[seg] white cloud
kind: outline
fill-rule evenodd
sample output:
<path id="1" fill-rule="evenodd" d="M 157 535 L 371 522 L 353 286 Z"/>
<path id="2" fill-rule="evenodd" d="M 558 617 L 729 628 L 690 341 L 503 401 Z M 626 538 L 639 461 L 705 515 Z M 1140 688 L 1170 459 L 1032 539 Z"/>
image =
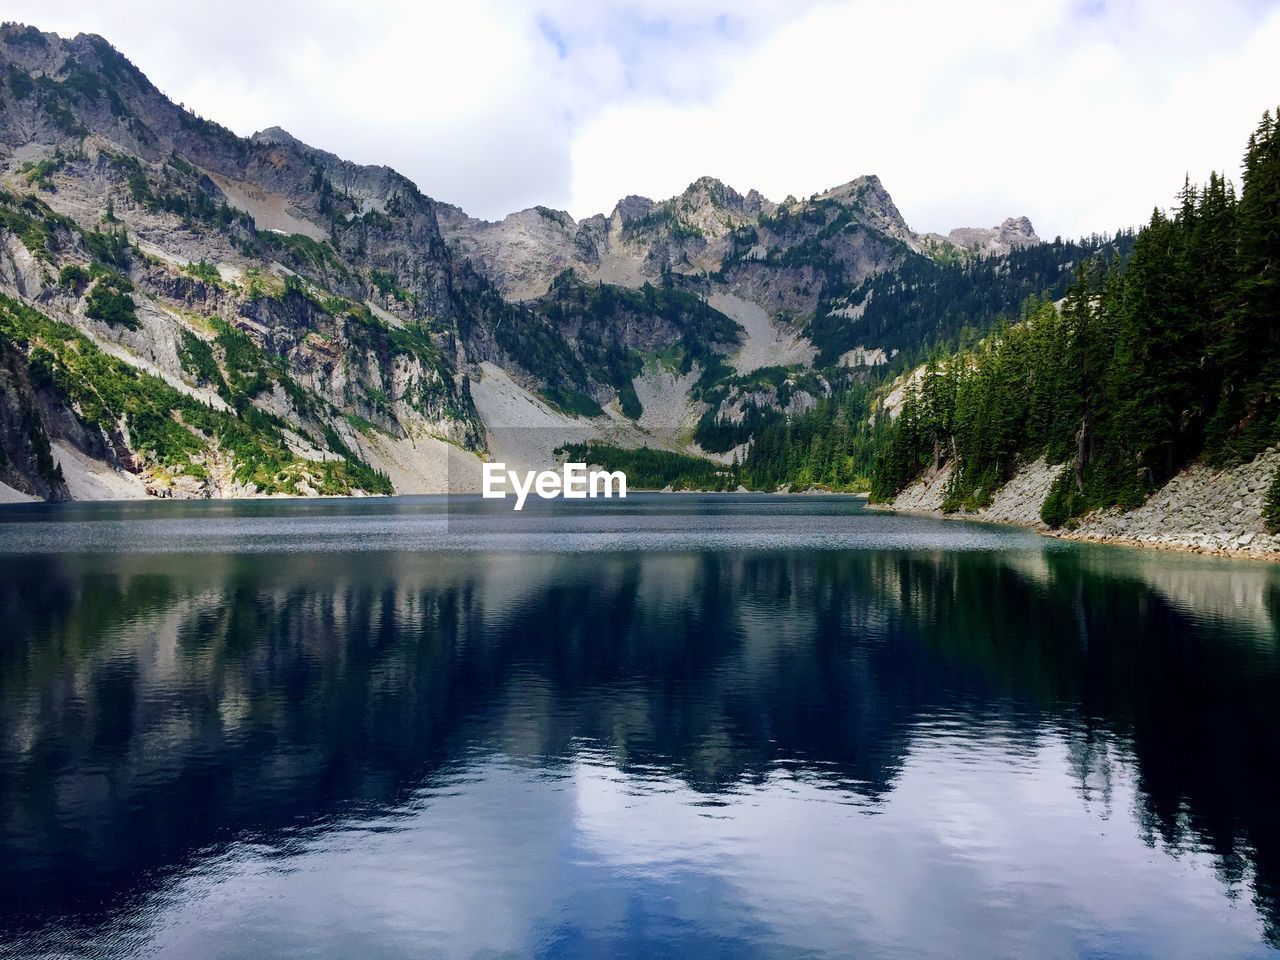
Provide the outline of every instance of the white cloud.
<path id="1" fill-rule="evenodd" d="M 176 99 L 244 134 L 276 123 L 312 143 L 363 163 L 388 163 L 416 179 L 425 192 L 490 218 L 536 203 L 568 207 L 577 216 L 608 209 L 624 193 L 669 196 L 704 172 L 772 195 L 807 194 L 871 171 L 880 174 L 914 228 L 941 230 L 1026 212 L 1045 236 L 1104 230 L 1144 219 L 1155 203 L 1168 203 L 1186 171 L 1200 179 L 1212 168 L 1234 172 L 1248 132 L 1276 96 L 1274 63 L 1280 62 L 1280 7 L 1243 0 L 1215 4 L 1062 0 L 960 4 L 938 0 L 739 0 L 606 0 L 590 5 L 572 0 L 477 0 L 464 4 L 378 0 L 267 4 L 225 0 L 216 11 L 138 0 L 103 5 L 63 0 L 10 0 L 5 15 L 68 35 L 84 29 L 105 35 Z"/>
<path id="2" fill-rule="evenodd" d="M 577 135 L 574 145 L 574 212 L 600 208 L 622 189 L 666 196 L 702 173 L 713 173 L 739 186 L 756 186 L 771 196 L 812 193 L 864 173 L 878 173 L 916 229 L 944 230 L 957 224 L 992 224 L 1005 215 L 1027 213 L 1047 236 L 1111 229 L 1145 219 L 1154 204 L 1169 202 L 1187 170 L 1200 179 L 1213 169 L 1235 171 L 1245 139 L 1275 91 L 1275 64 L 1280 62 L 1280 16 L 1275 12 L 1256 25 L 1224 8 L 1197 7 L 1166 15 L 1166 7 L 1082 16 L 1076 3 L 992 3 L 980 5 L 872 2 L 817 8 L 755 49 L 712 101 L 689 108 L 654 102 L 610 108 Z"/>

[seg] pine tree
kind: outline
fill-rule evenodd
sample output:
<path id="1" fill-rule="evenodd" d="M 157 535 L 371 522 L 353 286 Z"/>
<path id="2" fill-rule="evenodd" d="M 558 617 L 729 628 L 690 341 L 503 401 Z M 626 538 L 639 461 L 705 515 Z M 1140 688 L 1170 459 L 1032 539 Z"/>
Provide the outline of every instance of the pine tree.
<path id="1" fill-rule="evenodd" d="M 1248 144 L 1244 161 L 1243 187 L 1236 211 L 1238 261 L 1231 307 L 1227 311 L 1219 357 L 1223 387 L 1211 430 L 1211 457 L 1221 461 L 1247 459 L 1280 437 L 1280 426 L 1277 422 L 1277 395 L 1280 391 L 1280 133 L 1270 112 L 1266 113 Z"/>

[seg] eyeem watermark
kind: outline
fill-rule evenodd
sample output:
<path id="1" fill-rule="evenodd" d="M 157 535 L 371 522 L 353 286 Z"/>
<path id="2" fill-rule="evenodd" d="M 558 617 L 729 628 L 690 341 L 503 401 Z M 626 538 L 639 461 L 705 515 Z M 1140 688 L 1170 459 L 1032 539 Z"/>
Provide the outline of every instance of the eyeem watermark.
<path id="1" fill-rule="evenodd" d="M 505 462 L 487 462 L 482 465 L 482 496 L 487 499 L 503 499 L 514 492 L 515 498 L 514 510 L 521 511 L 531 491 L 544 499 L 564 498 L 571 499 L 627 497 L 627 478 L 623 471 L 589 470 L 586 463 L 565 463 L 560 471 L 550 470 L 521 472 L 508 470 Z"/>

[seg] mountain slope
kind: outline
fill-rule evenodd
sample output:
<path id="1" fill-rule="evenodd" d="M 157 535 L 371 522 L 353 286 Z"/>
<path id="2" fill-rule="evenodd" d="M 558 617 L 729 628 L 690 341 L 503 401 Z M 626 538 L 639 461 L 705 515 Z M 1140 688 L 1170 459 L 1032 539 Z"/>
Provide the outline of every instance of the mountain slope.
<path id="1" fill-rule="evenodd" d="M 731 423 L 739 440 L 749 440 L 764 411 L 805 409 L 867 364 L 870 354 L 819 358 L 833 370 L 814 372 L 813 323 L 828 303 L 880 272 L 935 256 L 960 261 L 977 254 L 911 232 L 877 178 L 868 176 L 804 201 L 775 203 L 704 177 L 666 202 L 628 196 L 611 213 L 576 222 L 566 214 L 537 207 L 489 225 L 434 200 L 389 167 L 355 165 L 272 127 L 245 139 L 176 105 L 104 39 L 83 35 L 67 40 L 17 24 L 0 26 L 0 259 L 0 347 L 8 390 L 0 418 L 0 481 L 27 494 L 55 498 L 127 493 L 176 496 L 415 492 L 474 484 L 480 459 L 510 445 L 495 438 L 551 416 L 564 438 L 697 451 L 710 435 L 691 426 Z M 108 397 L 95 396 L 99 380 L 114 387 Z"/>
<path id="2" fill-rule="evenodd" d="M 1280 294 L 1273 270 L 1280 257 L 1280 127 L 1268 112 L 1248 141 L 1241 193 L 1223 175 L 1211 174 L 1205 186 L 1184 185 L 1176 209 L 1156 212 L 1142 229 L 1097 248 L 1077 268 L 1063 299 L 1029 299 L 1019 318 L 872 389 L 852 389 L 800 417 L 770 424 L 760 432 L 735 477 L 750 486 L 803 485 L 869 489 L 873 497 L 903 509 L 971 513 L 990 519 L 1040 526 L 1068 537 L 1280 558 Z M 896 315 L 922 293 L 924 306 L 954 298 L 974 317 L 983 306 L 975 291 L 1001 291 L 1003 274 L 1024 256 L 1012 253 L 988 282 L 960 296 L 938 277 L 885 274 L 868 281 L 863 311 L 900 296 Z M 1021 252 L 1063 255 L 1057 243 Z"/>

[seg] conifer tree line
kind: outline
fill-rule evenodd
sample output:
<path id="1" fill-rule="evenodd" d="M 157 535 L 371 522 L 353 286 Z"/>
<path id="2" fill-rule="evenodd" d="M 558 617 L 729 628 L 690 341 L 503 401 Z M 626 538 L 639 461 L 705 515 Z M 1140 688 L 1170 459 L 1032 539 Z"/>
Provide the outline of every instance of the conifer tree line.
<path id="1" fill-rule="evenodd" d="M 824 298 L 807 328 L 809 338 L 819 350 L 814 363 L 819 368 L 837 363 L 843 353 L 870 342 L 892 356 L 888 368 L 899 371 L 914 367 L 943 344 L 970 345 L 1014 312 L 1028 296 L 1051 295 L 1055 300 L 1063 297 L 1073 281 L 1073 265 L 1097 257 L 1110 260 L 1130 254 L 1135 232 L 1128 228 L 1076 240 L 1060 238 L 1019 248 L 997 257 L 934 257 L 921 255 L 907 256 L 897 268 L 871 275 L 843 296 Z M 844 312 L 851 307 L 861 312 L 856 323 L 850 323 Z"/>
<path id="2" fill-rule="evenodd" d="M 744 460 L 738 466 L 735 459 L 734 475 L 738 482 L 752 490 L 773 490 L 785 484 L 800 489 L 819 487 L 827 489 L 865 491 L 869 487 L 872 464 L 889 426 L 888 421 L 867 422 L 875 394 L 874 385 L 855 381 L 833 397 L 823 398 L 815 407 L 792 419 L 771 421 L 757 432 Z"/>
<path id="3" fill-rule="evenodd" d="M 1097 507 L 1133 508 L 1194 460 L 1222 467 L 1250 459 L 1280 441 L 1280 129 L 1268 111 L 1247 143 L 1240 196 L 1226 178 L 1214 173 L 1203 187 L 1186 183 L 1169 215 L 1157 209 L 1135 239 L 1130 257 L 1081 263 L 1066 297 L 1058 305 L 1046 299 L 1029 300 L 1016 322 L 1005 324 L 975 346 L 930 362 L 909 377 L 897 417 L 875 412 L 868 390 L 854 390 L 797 419 L 761 433 L 741 468 L 744 477 L 854 488 L 861 478 L 876 499 L 890 499 L 929 467 L 952 466 L 944 509 L 980 508 L 1020 465 L 1043 456 L 1051 464 L 1066 464 L 1044 505 L 1042 519 L 1057 527 Z M 1267 494 L 1268 523 L 1280 526 L 1280 478 Z"/>

